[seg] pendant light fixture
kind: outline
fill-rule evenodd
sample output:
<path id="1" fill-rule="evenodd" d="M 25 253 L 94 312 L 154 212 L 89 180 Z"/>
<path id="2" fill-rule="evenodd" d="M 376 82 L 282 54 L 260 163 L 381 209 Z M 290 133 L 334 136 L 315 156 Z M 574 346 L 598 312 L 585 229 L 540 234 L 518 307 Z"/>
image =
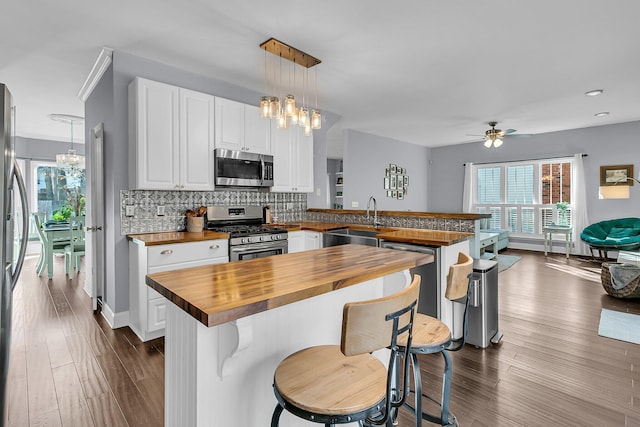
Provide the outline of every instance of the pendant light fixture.
<path id="1" fill-rule="evenodd" d="M 291 70 L 288 74 L 288 82 L 287 95 L 282 98 L 282 103 L 276 96 L 262 96 L 260 102 L 260 113 L 262 117 L 268 117 L 276 120 L 278 128 L 287 128 L 291 125 L 298 125 L 304 128 L 305 135 L 310 135 L 313 129 L 321 129 L 321 114 L 317 106 L 317 71 L 315 75 L 315 107 L 311 111 L 307 103 L 306 93 L 308 86 L 307 70 L 321 62 L 320 60 L 273 38 L 271 38 L 260 45 L 260 48 L 265 50 L 265 83 L 267 79 L 267 64 L 266 51 L 280 57 L 280 62 L 285 58 L 293 63 Z M 296 100 L 296 92 L 297 76 L 296 69 L 298 65 L 304 68 L 302 79 L 302 96 Z M 280 75 L 279 82 L 282 88 L 282 67 L 280 63 L 279 70 Z M 291 74 L 293 74 L 293 86 L 291 82 Z M 274 75 L 273 82 L 277 80 Z"/>
<path id="2" fill-rule="evenodd" d="M 56 154 L 56 167 L 66 172 L 64 174 L 73 176 L 78 174 L 85 169 L 85 156 L 77 154 L 74 148 L 74 138 L 73 133 L 75 124 L 80 124 L 84 123 L 84 117 L 64 114 L 50 114 L 49 117 L 52 120 L 69 124 L 70 126 L 70 148 L 67 153 Z"/>

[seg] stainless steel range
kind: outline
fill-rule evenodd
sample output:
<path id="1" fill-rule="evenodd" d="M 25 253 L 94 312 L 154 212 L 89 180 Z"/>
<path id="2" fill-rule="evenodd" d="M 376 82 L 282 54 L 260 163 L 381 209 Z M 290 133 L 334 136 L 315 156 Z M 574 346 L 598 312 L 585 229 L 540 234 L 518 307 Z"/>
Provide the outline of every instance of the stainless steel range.
<path id="1" fill-rule="evenodd" d="M 270 226 L 266 227 L 262 225 L 262 208 L 258 206 L 215 206 L 207 208 L 206 229 L 221 232 L 228 233 L 230 237 L 229 242 L 229 258 L 231 262 L 288 253 L 288 232 L 284 229 Z"/>

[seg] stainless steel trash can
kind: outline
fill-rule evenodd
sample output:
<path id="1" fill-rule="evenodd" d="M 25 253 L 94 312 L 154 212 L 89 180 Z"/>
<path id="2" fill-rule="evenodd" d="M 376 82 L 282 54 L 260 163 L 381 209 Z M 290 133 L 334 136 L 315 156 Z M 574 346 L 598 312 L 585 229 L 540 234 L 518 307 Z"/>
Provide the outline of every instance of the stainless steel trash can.
<path id="1" fill-rule="evenodd" d="M 498 343 L 503 335 L 499 332 L 498 311 L 498 263 L 494 261 L 481 259 L 475 259 L 473 266 L 473 276 L 471 284 L 472 288 L 467 324 L 467 329 L 466 342 L 473 345 L 483 348 L 488 347 L 491 342 Z"/>

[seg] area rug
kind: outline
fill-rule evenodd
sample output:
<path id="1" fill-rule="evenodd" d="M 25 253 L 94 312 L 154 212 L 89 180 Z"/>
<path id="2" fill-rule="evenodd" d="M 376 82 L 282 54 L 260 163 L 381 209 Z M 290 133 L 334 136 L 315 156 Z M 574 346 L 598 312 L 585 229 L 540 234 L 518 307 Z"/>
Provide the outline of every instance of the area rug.
<path id="1" fill-rule="evenodd" d="M 600 336 L 633 343 L 640 344 L 640 315 L 626 313 L 604 309 L 602 309 L 598 333 Z"/>
<path id="2" fill-rule="evenodd" d="M 508 269 L 509 268 L 519 261 L 521 258 L 520 256 L 506 255 L 504 255 L 498 254 L 495 259 L 498 263 L 498 272 L 501 272 Z"/>

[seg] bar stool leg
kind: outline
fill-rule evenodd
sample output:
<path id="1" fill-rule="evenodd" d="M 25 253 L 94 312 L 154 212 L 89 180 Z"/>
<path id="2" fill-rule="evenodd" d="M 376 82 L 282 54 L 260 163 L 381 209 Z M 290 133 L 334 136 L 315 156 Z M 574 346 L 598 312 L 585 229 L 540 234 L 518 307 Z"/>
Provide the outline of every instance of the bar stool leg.
<path id="1" fill-rule="evenodd" d="M 284 409 L 280 404 L 277 404 L 275 408 L 272 416 L 271 427 L 278 427 L 279 425 L 279 420 L 280 416 Z"/>
<path id="2" fill-rule="evenodd" d="M 451 424 L 449 421 L 450 415 L 449 410 L 450 392 L 452 368 L 450 356 L 448 351 L 444 350 L 442 352 L 445 364 L 443 380 L 442 398 L 441 417 L 443 426 L 453 425 L 457 425 L 454 417 Z"/>
<path id="3" fill-rule="evenodd" d="M 421 375 L 420 368 L 418 364 L 417 356 L 415 353 L 411 353 L 411 367 L 413 371 L 414 375 L 414 394 L 415 398 L 414 401 L 415 417 L 416 427 L 422 427 L 422 388 Z"/>

